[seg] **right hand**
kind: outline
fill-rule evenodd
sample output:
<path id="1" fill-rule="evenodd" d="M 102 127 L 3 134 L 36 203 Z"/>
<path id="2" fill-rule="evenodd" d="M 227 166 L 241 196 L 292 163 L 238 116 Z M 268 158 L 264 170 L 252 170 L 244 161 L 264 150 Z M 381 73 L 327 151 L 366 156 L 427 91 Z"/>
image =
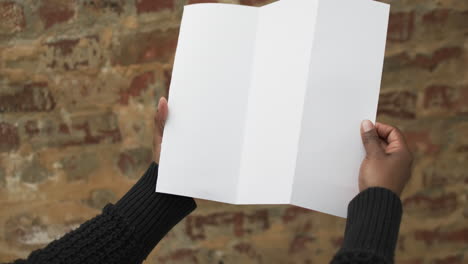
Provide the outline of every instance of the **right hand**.
<path id="1" fill-rule="evenodd" d="M 360 192 L 371 187 L 382 187 L 390 190 L 400 196 L 405 186 L 411 175 L 412 155 L 402 133 L 397 128 L 381 123 L 376 123 L 375 127 L 370 120 L 364 120 L 361 125 L 361 135 L 366 152 L 366 156 L 361 165 L 359 179 L 359 186 Z"/>

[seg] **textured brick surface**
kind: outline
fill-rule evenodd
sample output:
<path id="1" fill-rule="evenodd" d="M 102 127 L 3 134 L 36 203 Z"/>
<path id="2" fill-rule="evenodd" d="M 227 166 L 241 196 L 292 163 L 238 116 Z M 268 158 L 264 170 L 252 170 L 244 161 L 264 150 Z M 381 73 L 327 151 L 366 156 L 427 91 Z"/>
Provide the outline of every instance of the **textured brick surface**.
<path id="1" fill-rule="evenodd" d="M 25 19 L 23 10 L 22 6 L 12 1 L 5 1 L 0 3 L 0 21 L 2 22 L 0 25 L 0 34 L 8 34 L 20 31 L 25 27 Z"/>
<path id="2" fill-rule="evenodd" d="M 222 2 L 260 6 L 272 0 L 28 0 L 0 0 L 0 262 L 27 256 L 31 250 L 42 247 L 96 214 L 107 202 L 114 202 L 126 192 L 139 177 L 151 159 L 152 119 L 157 98 L 168 93 L 174 55 L 183 5 L 187 3 Z M 433 0 L 389 0 L 392 4 L 378 115 L 378 120 L 399 126 L 406 135 L 416 158 L 412 178 L 402 197 L 405 210 L 397 251 L 397 264 L 455 264 L 468 263 L 468 70 L 468 2 L 464 0 L 451 1 Z M 234 206 L 198 200 L 199 209 L 173 229 L 150 256 L 145 263 L 247 263 L 326 263 L 343 241 L 344 220 L 291 206 Z"/>

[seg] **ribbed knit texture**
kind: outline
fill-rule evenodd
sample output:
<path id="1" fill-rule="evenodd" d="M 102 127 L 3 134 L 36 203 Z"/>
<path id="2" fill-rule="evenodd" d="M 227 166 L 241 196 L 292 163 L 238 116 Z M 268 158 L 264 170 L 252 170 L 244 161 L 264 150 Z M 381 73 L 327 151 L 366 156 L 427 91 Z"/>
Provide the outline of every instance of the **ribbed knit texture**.
<path id="1" fill-rule="evenodd" d="M 121 200 L 116 203 L 116 209 L 125 216 L 135 229 L 134 235 L 141 246 L 146 257 L 160 240 L 165 236 L 170 229 L 196 208 L 196 204 L 193 198 L 155 192 L 158 169 L 158 165 L 153 162 L 145 174 L 132 188 L 129 192 L 123 196 Z"/>
<path id="2" fill-rule="evenodd" d="M 51 242 L 46 248 L 34 251 L 26 260 L 15 260 L 15 264 L 29 263 L 40 264 L 44 263 L 51 264 L 104 264 L 111 263 L 134 264 L 142 262 L 161 239 L 172 227 L 196 208 L 194 200 L 190 198 L 167 194 L 155 193 L 158 168 L 157 163 L 152 163 L 144 175 L 116 205 L 108 204 L 101 214 L 83 224 L 77 229 L 65 235 L 61 239 Z"/>
<path id="3" fill-rule="evenodd" d="M 348 207 L 348 215 L 343 245 L 336 255 L 332 262 L 333 264 L 342 263 L 360 263 L 364 264 L 371 263 L 393 263 L 395 249 L 397 241 L 402 212 L 402 205 L 398 196 L 391 191 L 384 188 L 375 187 L 367 189 L 356 196 L 350 203 Z"/>
<path id="4" fill-rule="evenodd" d="M 136 263 L 139 255 L 134 253 L 142 251 L 139 248 L 133 235 L 133 228 L 117 213 L 112 205 L 107 205 L 104 209 L 102 214 L 84 223 L 77 229 L 67 234 L 60 239 L 52 242 L 45 248 L 41 250 L 37 250 L 31 253 L 27 260 L 18 260 L 14 263 L 41 263 L 57 264 L 100 263 L 104 260 L 108 263 Z"/>

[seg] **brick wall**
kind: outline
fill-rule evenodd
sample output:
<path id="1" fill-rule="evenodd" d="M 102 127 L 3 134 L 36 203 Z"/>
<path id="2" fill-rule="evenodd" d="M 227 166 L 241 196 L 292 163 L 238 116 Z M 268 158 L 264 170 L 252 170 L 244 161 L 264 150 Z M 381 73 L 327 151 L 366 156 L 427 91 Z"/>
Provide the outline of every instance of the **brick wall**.
<path id="1" fill-rule="evenodd" d="M 167 95 L 182 8 L 184 4 L 206 0 L 0 0 L 0 262 L 27 256 L 31 250 L 39 248 L 93 216 L 108 202 L 114 202 L 130 188 L 151 160 L 151 120 L 157 97 Z M 397 264 L 455 264 L 468 263 L 468 27 L 468 0 L 389 0 L 392 4 L 378 119 L 401 127 L 408 138 L 416 158 L 412 179 L 403 196 L 405 210 L 397 252 Z M 199 209 L 177 226 L 148 258 L 147 263 L 326 263 L 341 244 L 344 220 L 290 206 L 233 206 L 199 200 Z M 260 6 L 269 1 L 255 0 L 221 1 Z"/>

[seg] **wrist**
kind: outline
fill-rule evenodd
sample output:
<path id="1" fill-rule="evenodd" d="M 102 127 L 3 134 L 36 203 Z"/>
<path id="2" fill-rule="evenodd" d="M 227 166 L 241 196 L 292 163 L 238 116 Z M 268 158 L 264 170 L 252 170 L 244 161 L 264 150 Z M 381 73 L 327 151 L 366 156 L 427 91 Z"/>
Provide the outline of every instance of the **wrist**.
<path id="1" fill-rule="evenodd" d="M 401 197 L 402 190 L 398 188 L 386 185 L 370 185 L 368 186 L 360 187 L 360 193 L 361 193 L 369 189 L 374 188 L 379 188 L 384 189 L 388 191 L 390 191 L 399 198 Z"/>
<path id="2" fill-rule="evenodd" d="M 138 242 L 142 247 L 145 254 L 148 254 L 153 248 L 168 231 L 196 208 L 196 203 L 192 198 L 156 192 L 155 190 L 158 173 L 158 166 L 154 161 L 143 176 L 115 205 L 116 210 L 127 219 L 128 223 L 134 227 L 134 234 Z"/>
<path id="3" fill-rule="evenodd" d="M 392 263 L 394 252 L 396 245 L 402 213 L 402 206 L 400 198 L 392 191 L 386 188 L 378 187 L 369 187 L 356 196 L 349 204 L 348 209 L 348 215 L 344 240 L 341 251 L 368 252 L 381 257 Z M 375 243 L 378 239 L 379 243 Z"/>

